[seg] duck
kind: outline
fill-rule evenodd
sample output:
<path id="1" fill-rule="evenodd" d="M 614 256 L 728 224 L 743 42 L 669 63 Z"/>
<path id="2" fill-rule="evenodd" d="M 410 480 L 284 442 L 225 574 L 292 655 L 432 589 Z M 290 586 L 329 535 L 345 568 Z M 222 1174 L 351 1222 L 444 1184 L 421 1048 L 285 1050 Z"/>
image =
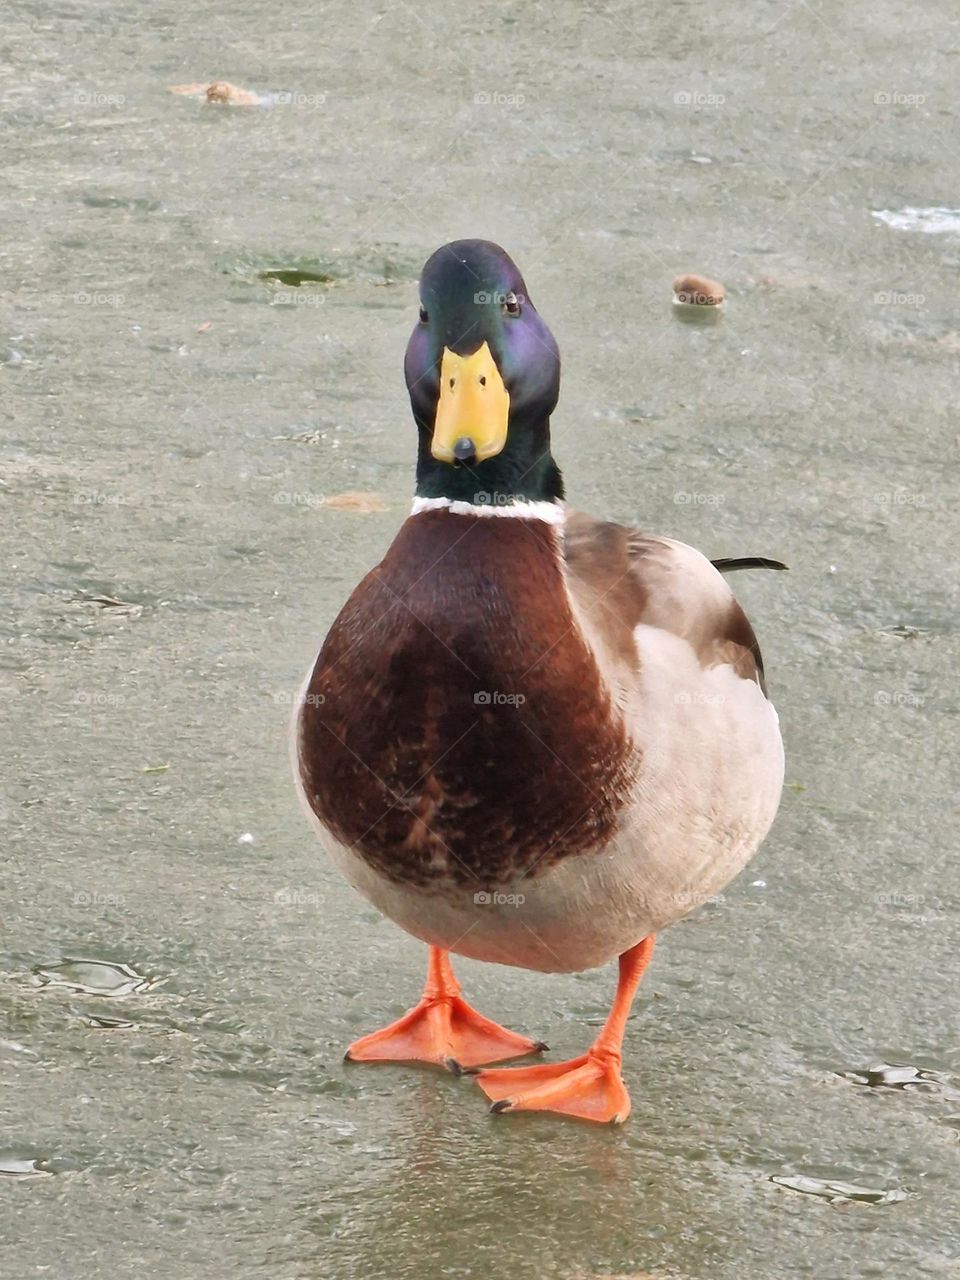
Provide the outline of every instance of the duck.
<path id="1" fill-rule="evenodd" d="M 404 374 L 417 433 L 416 484 L 412 508 L 379 564 L 362 579 L 335 618 L 296 701 L 291 734 L 293 773 L 303 806 L 338 871 L 380 912 L 427 947 L 427 976 L 420 1000 L 400 1019 L 353 1042 L 344 1054 L 349 1062 L 422 1062 L 474 1077 L 495 1114 L 546 1112 L 598 1123 L 623 1123 L 632 1107 L 621 1069 L 627 1018 L 658 934 L 719 893 L 755 854 L 777 814 L 785 762 L 778 717 L 768 695 L 758 638 L 726 579 L 735 569 L 787 567 L 778 561 L 754 556 L 714 560 L 682 542 L 568 509 L 549 431 L 561 384 L 559 348 L 510 255 L 493 242 L 470 238 L 445 244 L 428 258 L 419 281 L 419 309 L 405 353 Z M 456 955 L 540 973 L 575 973 L 618 961 L 617 985 L 607 1020 L 585 1052 L 567 1061 L 514 1063 L 548 1046 L 486 1018 L 464 999 L 450 957 Z"/>

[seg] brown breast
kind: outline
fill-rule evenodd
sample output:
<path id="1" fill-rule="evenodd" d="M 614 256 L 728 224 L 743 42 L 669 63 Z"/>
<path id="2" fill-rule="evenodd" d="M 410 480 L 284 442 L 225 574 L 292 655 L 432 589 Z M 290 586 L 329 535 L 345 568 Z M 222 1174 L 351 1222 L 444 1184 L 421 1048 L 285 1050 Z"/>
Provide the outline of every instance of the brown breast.
<path id="1" fill-rule="evenodd" d="M 553 529 L 536 521 L 460 516 L 437 510 L 407 520 L 384 560 L 356 589 L 324 642 L 310 682 L 301 720 L 301 772 L 307 796 L 321 821 L 379 871 L 402 882 L 504 883 L 517 874 L 548 868 L 561 858 L 602 848 L 614 829 L 632 777 L 632 751 L 591 654 L 571 615 Z"/>

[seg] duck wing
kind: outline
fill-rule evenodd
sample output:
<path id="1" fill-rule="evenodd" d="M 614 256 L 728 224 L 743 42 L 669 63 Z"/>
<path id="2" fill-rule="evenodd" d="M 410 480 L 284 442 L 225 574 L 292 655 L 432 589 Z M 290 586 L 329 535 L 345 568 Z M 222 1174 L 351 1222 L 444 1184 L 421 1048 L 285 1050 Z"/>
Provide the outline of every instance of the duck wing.
<path id="1" fill-rule="evenodd" d="M 564 540 L 567 582 L 579 615 L 597 648 L 609 655 L 608 674 L 624 692 L 631 681 L 628 673 L 637 669 L 638 655 L 635 629 L 639 626 L 653 627 L 688 641 L 703 668 L 728 665 L 743 679 L 755 681 L 765 693 L 763 659 L 755 633 L 722 574 L 744 567 L 785 568 L 779 562 L 753 558 L 712 562 L 693 548 L 672 539 L 650 535 L 638 530 L 571 511 L 567 517 Z"/>

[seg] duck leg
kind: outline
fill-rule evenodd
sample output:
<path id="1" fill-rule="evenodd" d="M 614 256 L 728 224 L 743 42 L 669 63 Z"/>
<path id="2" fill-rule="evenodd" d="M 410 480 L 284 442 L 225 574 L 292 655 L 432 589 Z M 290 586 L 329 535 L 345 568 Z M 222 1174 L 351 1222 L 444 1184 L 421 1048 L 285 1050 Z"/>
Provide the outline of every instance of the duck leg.
<path id="1" fill-rule="evenodd" d="M 541 1051 L 548 1046 L 510 1031 L 478 1014 L 461 998 L 459 985 L 453 973 L 448 952 L 432 946 L 429 950 L 428 973 L 423 994 L 417 1005 L 388 1027 L 360 1038 L 349 1046 L 344 1057 L 350 1061 L 418 1061 L 440 1065 L 459 1074 L 463 1069 L 514 1058 Z"/>
<path id="2" fill-rule="evenodd" d="M 477 1074 L 478 1083 L 492 1101 L 491 1112 L 524 1111 L 549 1111 L 603 1123 L 624 1123 L 630 1111 L 630 1099 L 620 1073 L 622 1044 L 626 1023 L 637 988 L 653 952 L 655 936 L 651 935 L 620 956 L 619 982 L 611 1011 L 603 1028 L 586 1054 L 565 1062 L 510 1069 L 483 1070 Z"/>

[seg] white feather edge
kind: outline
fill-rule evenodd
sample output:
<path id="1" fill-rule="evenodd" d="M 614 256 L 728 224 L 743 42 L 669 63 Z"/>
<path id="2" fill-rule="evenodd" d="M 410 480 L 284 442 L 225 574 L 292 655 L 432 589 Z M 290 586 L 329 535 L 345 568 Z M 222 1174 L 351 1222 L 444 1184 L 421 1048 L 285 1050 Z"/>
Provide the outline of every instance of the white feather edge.
<path id="1" fill-rule="evenodd" d="M 558 527 L 563 525 L 565 518 L 564 506 L 557 502 L 516 499 L 507 504 L 485 504 L 454 500 L 444 497 L 433 498 L 415 497 L 412 504 L 411 515 L 417 515 L 427 511 L 449 510 L 451 514 L 484 517 L 495 517 L 534 520 L 539 520 Z"/>

